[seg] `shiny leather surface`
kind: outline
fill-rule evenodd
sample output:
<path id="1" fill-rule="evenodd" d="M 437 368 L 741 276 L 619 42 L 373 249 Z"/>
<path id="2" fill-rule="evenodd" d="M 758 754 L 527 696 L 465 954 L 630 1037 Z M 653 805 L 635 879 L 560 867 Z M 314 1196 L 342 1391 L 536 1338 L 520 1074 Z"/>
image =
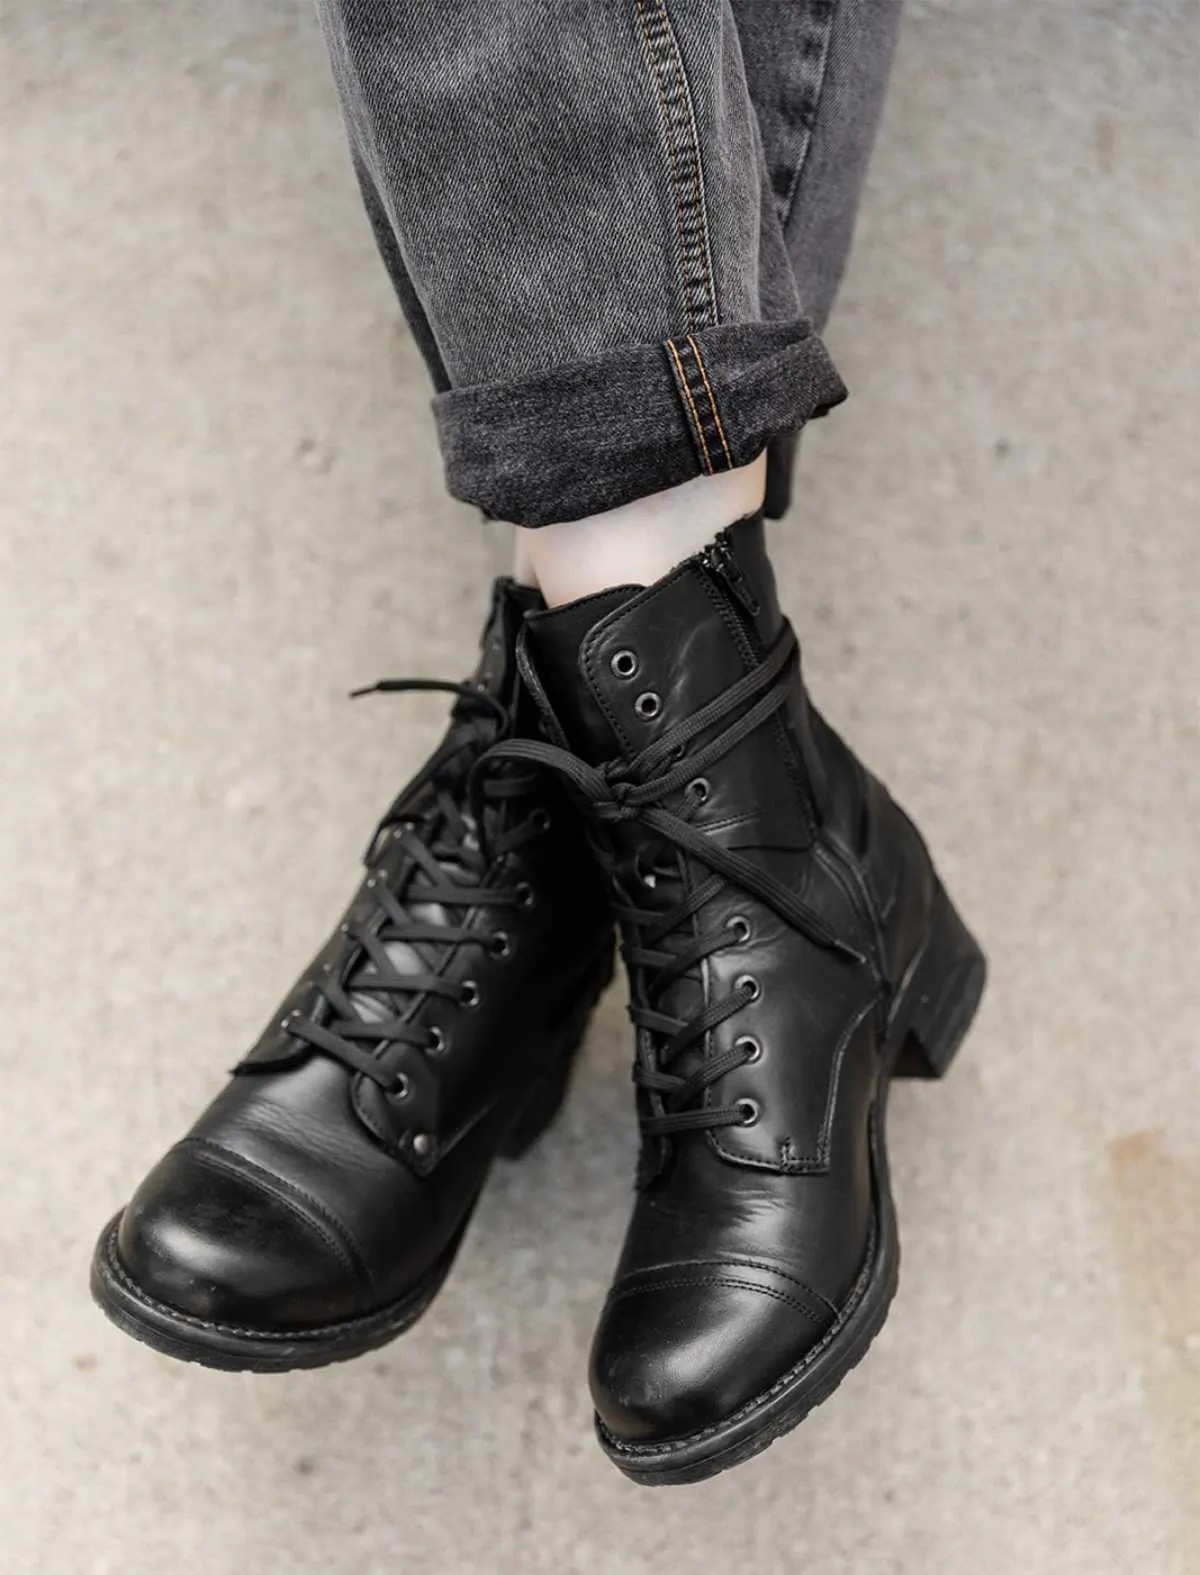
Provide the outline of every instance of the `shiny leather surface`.
<path id="1" fill-rule="evenodd" d="M 438 1026 L 443 1037 L 437 1053 L 413 1044 L 390 1045 L 379 1053 L 386 1068 L 403 1075 L 403 1098 L 289 1035 L 279 1025 L 290 1012 L 311 1010 L 323 969 L 350 979 L 362 964 L 357 943 L 339 926 L 300 978 L 237 1073 L 187 1135 L 150 1173 L 125 1211 L 117 1239 L 119 1262 L 144 1294 L 191 1317 L 258 1330 L 296 1330 L 350 1318 L 395 1303 L 453 1247 L 495 1156 L 532 1094 L 574 1047 L 581 1003 L 587 1006 L 612 940 L 608 905 L 574 815 L 553 784 L 547 781 L 511 807 L 512 815 L 536 815 L 540 833 L 489 867 L 487 883 L 522 892 L 521 903 L 449 917 L 472 931 L 471 940 L 453 946 L 391 945 L 388 959 L 399 971 L 433 968 L 446 979 L 473 982 L 475 1006 L 429 994 L 412 998 L 412 1022 Z M 497 586 L 474 682 L 515 714 L 524 702 L 514 660 L 514 637 L 533 596 L 503 580 Z M 394 881 L 401 854 L 385 832 L 369 850 L 368 871 L 344 917 L 372 925 L 380 912 L 367 881 Z M 435 791 L 426 785 L 398 800 L 403 820 L 414 825 L 437 813 Z M 436 923 L 448 919 L 427 903 L 417 917 Z"/>
<path id="2" fill-rule="evenodd" d="M 748 977 L 759 990 L 691 1052 L 693 1068 L 751 1036 L 759 1053 L 705 1088 L 702 1102 L 713 1110 L 746 1102 L 747 1121 L 648 1141 L 638 1198 L 592 1353 L 591 1386 L 600 1418 L 616 1439 L 639 1443 L 676 1438 L 725 1418 L 801 1360 L 831 1326 L 863 1265 L 874 1220 L 868 1121 L 878 1086 L 883 1021 L 894 987 L 925 935 L 935 883 L 928 856 L 911 824 L 811 707 L 797 665 L 783 706 L 704 772 L 703 791 L 683 787 L 665 807 L 785 882 L 860 959 L 854 962 L 794 931 L 769 908 L 727 881 L 693 918 L 693 935 L 727 929 L 729 942 L 672 984 L 663 1005 L 681 1019 L 729 998 Z M 521 655 L 552 734 L 593 765 L 625 759 L 667 734 L 761 665 L 785 630 L 759 520 L 723 532 L 716 545 L 647 590 L 626 589 L 529 620 Z M 669 909 L 711 874 L 687 853 L 659 848 L 652 830 L 635 822 L 595 827 L 594 835 L 613 855 L 617 896 L 653 868 L 647 902 Z M 686 748 L 693 754 L 708 737 L 702 732 Z"/>

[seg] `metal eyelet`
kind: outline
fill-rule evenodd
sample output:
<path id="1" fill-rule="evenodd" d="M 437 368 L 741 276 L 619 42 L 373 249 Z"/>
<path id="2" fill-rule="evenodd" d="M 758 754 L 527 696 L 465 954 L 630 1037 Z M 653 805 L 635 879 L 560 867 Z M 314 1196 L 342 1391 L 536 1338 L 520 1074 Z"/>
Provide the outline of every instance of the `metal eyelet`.
<path id="1" fill-rule="evenodd" d="M 741 1098 L 736 1103 L 736 1107 L 741 1114 L 741 1126 L 752 1126 L 757 1122 L 761 1113 L 759 1104 L 756 1100 L 749 1098 Z"/>
<path id="2" fill-rule="evenodd" d="M 465 1009 L 475 1009 L 480 1003 L 480 992 L 477 982 L 472 979 L 466 979 L 461 982 L 460 988 L 461 992 L 460 1003 Z"/>
<path id="3" fill-rule="evenodd" d="M 506 959 L 512 956 L 515 948 L 510 936 L 507 932 L 497 931 L 490 939 L 489 950 L 492 956 L 498 959 Z"/>
<path id="4" fill-rule="evenodd" d="M 730 917 L 727 921 L 727 928 L 734 930 L 734 944 L 742 945 L 749 941 L 752 932 L 749 920 L 744 916 L 739 914 Z"/>
<path id="5" fill-rule="evenodd" d="M 762 989 L 759 979 L 749 974 L 744 974 L 735 979 L 735 988 L 743 993 L 746 997 L 747 1004 L 755 1002 L 761 997 Z"/>
<path id="6" fill-rule="evenodd" d="M 762 1043 L 752 1035 L 742 1035 L 734 1043 L 733 1049 L 743 1051 L 744 1059 L 743 1064 L 752 1064 L 761 1060 L 763 1052 Z"/>
<path id="7" fill-rule="evenodd" d="M 610 667 L 615 676 L 622 680 L 628 680 L 634 677 L 639 669 L 640 663 L 635 652 L 626 648 L 615 652 L 610 661 Z"/>
<path id="8" fill-rule="evenodd" d="M 403 1073 L 397 1073 L 392 1087 L 387 1090 L 387 1095 L 391 1100 L 402 1101 L 408 1098 L 411 1092 L 411 1084 L 409 1078 Z"/>
<path id="9" fill-rule="evenodd" d="M 531 883 L 527 881 L 521 881 L 515 888 L 515 895 L 521 907 L 528 910 L 533 908 L 536 903 L 536 894 Z"/>
<path id="10" fill-rule="evenodd" d="M 655 691 L 646 691 L 639 695 L 634 703 L 634 710 L 640 718 L 647 721 L 652 720 L 660 714 L 662 707 L 661 697 Z"/>
<path id="11" fill-rule="evenodd" d="M 686 793 L 699 805 L 706 804 L 711 796 L 711 784 L 707 778 L 697 777 L 687 784 Z"/>
<path id="12" fill-rule="evenodd" d="M 531 822 L 535 830 L 544 833 L 551 829 L 553 822 L 550 813 L 543 808 L 537 808 L 531 816 Z"/>
<path id="13" fill-rule="evenodd" d="M 413 1152 L 419 1157 L 428 1157 L 433 1153 L 435 1146 L 434 1138 L 429 1134 L 421 1132 L 413 1135 L 411 1142 Z"/>
<path id="14" fill-rule="evenodd" d="M 445 1033 L 441 1028 L 435 1025 L 431 1025 L 428 1030 L 429 1036 L 429 1041 L 425 1048 L 427 1054 L 433 1056 L 441 1056 L 445 1054 L 448 1048 Z"/>

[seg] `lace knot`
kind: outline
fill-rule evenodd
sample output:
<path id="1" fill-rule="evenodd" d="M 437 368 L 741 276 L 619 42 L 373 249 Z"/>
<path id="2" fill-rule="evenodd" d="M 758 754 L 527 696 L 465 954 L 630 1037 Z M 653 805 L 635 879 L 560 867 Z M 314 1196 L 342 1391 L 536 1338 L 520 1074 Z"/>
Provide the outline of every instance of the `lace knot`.
<path id="1" fill-rule="evenodd" d="M 624 762 L 610 762 L 600 768 L 599 775 L 603 789 L 594 797 L 593 806 L 598 819 L 609 824 L 628 821 L 637 817 L 640 812 L 638 804 L 632 799 L 637 785 L 623 774 Z"/>

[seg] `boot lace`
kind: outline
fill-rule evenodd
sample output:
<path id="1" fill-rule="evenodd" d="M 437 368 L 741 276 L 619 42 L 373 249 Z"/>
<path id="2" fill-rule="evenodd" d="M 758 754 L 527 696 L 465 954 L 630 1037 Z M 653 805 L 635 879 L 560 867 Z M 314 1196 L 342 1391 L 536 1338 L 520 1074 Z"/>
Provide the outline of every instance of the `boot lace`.
<path id="1" fill-rule="evenodd" d="M 593 766 L 558 745 L 522 739 L 500 742 L 488 752 L 484 764 L 502 760 L 526 762 L 561 774 L 584 799 L 594 823 L 609 827 L 631 822 L 652 833 L 651 846 L 693 859 L 710 873 L 668 911 L 641 905 L 624 892 L 613 902 L 633 986 L 630 1016 L 640 1040 L 633 1080 L 649 1096 L 641 1124 L 645 1136 L 661 1138 L 684 1132 L 746 1124 L 754 1116 L 744 1100 L 726 1107 L 703 1104 L 706 1090 L 729 1072 L 757 1058 L 758 1045 L 744 1037 L 723 1053 L 707 1054 L 688 1076 L 672 1069 L 688 1051 L 758 996 L 758 984 L 748 977 L 738 981 L 733 992 L 685 1021 L 658 1008 L 666 989 L 709 957 L 743 940 L 737 919 L 715 932 L 694 934 L 692 922 L 727 883 L 755 898 L 816 945 L 859 963 L 862 955 L 839 939 L 804 900 L 758 865 L 718 844 L 690 821 L 699 805 L 692 793 L 684 816 L 664 807 L 664 800 L 695 785 L 701 774 L 774 716 L 788 701 L 790 671 L 799 651 L 789 627 L 765 662 L 723 694 L 630 758 Z M 597 850 L 611 876 L 616 862 L 603 846 Z M 689 755 L 688 746 L 703 733 L 711 736 Z M 641 877 L 651 887 L 657 877 L 651 872 Z"/>
<path id="2" fill-rule="evenodd" d="M 496 910 L 529 906 L 533 895 L 528 884 L 487 884 L 495 862 L 546 830 L 550 819 L 542 807 L 514 818 L 510 807 L 538 786 L 535 774 L 512 771 L 473 778 L 472 767 L 511 727 L 507 707 L 474 685 L 431 679 L 385 679 L 352 694 L 438 692 L 457 696 L 456 726 L 381 819 L 365 855 L 368 867 L 386 854 L 388 869 L 375 868 L 364 883 L 374 900 L 369 914 L 341 925 L 351 954 L 340 968 L 332 963 L 316 979 L 316 1000 L 309 1012 L 292 1014 L 280 1023 L 286 1034 L 373 1081 L 394 1098 L 407 1094 L 407 1079 L 381 1064 L 382 1053 L 392 1045 L 408 1045 L 434 1055 L 443 1048 L 440 1030 L 414 1021 L 417 997 L 441 997 L 466 1008 L 478 1003 L 474 981 L 446 979 L 435 967 L 399 970 L 388 950 L 400 944 L 427 962 L 421 947 L 487 946 L 504 956 L 512 944 L 502 930 L 488 934 L 445 920 L 444 914 L 483 908 Z"/>

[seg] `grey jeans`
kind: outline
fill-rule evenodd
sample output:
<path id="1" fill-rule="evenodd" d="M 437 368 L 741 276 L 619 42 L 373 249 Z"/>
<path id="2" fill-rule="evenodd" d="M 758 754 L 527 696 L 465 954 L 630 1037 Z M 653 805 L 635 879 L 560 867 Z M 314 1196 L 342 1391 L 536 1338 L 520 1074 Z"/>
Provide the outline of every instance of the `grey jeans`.
<path id="1" fill-rule="evenodd" d="M 901 0 L 318 0 L 366 206 L 383 259 L 436 386 L 434 409 L 450 492 L 496 517 L 532 526 L 589 515 L 694 477 L 746 464 L 769 447 L 768 512 L 786 508 L 795 434 L 846 395 L 820 338 L 848 252 L 859 191 L 885 91 Z"/>

